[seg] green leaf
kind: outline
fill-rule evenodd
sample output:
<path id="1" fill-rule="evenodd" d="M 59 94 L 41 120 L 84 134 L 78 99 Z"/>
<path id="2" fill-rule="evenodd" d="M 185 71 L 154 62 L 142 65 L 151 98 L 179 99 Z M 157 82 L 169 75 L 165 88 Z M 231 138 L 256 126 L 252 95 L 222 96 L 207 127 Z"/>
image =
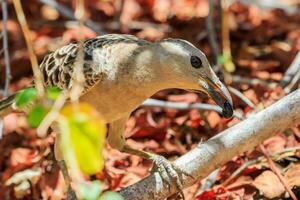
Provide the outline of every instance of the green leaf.
<path id="1" fill-rule="evenodd" d="M 62 138 L 61 148 L 64 154 L 65 159 L 70 166 L 72 166 L 74 162 L 74 156 L 76 161 L 76 162 L 82 172 L 86 174 L 94 174 L 101 171 L 104 165 L 104 161 L 102 151 L 104 147 L 106 135 L 106 124 L 95 114 L 95 110 L 90 106 L 86 104 L 79 104 L 74 107 L 70 105 L 66 107 L 62 110 L 62 114 L 67 118 L 66 123 L 61 122 Z"/>
<path id="2" fill-rule="evenodd" d="M 30 102 L 35 100 L 37 96 L 37 90 L 34 88 L 27 88 L 29 89 L 25 89 L 21 91 L 21 92 L 17 94 L 16 99 L 16 104 L 18 107 L 22 107 L 26 105 Z"/>
<path id="3" fill-rule="evenodd" d="M 49 87 L 48 89 L 47 87 L 46 93 L 47 97 L 52 100 L 56 100 L 60 94 L 61 93 L 61 89 L 60 89 L 57 87 Z"/>
<path id="4" fill-rule="evenodd" d="M 30 125 L 31 126 L 35 128 L 38 127 L 41 122 L 46 115 L 48 111 L 41 105 L 36 105 L 29 113 L 28 118 L 28 122 Z"/>
<path id="5" fill-rule="evenodd" d="M 107 191 L 109 192 L 106 192 L 102 195 L 101 196 L 99 200 L 123 200 L 123 198 L 119 193 L 115 192 Z"/>
<path id="6" fill-rule="evenodd" d="M 83 183 L 79 185 L 79 193 L 81 198 L 79 199 L 86 200 L 97 200 L 99 197 L 101 193 L 101 182 L 99 181 L 92 181 L 94 182 Z"/>
<path id="7" fill-rule="evenodd" d="M 230 57 L 226 54 L 222 54 L 218 55 L 217 61 L 218 59 L 218 64 L 224 65 L 226 63 L 230 60 Z"/>

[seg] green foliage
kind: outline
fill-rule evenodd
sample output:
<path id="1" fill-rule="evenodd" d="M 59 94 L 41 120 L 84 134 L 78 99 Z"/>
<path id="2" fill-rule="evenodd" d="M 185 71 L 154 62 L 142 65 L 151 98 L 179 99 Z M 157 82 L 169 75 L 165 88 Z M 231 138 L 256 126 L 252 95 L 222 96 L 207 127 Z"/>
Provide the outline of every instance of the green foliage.
<path id="1" fill-rule="evenodd" d="M 218 64 L 224 65 L 226 63 L 230 60 L 230 57 L 226 54 L 222 54 L 218 55 Z"/>
<path id="2" fill-rule="evenodd" d="M 119 193 L 108 191 L 110 192 L 106 192 L 102 195 L 101 196 L 99 200 L 123 200 L 123 198 Z"/>
<path id="3" fill-rule="evenodd" d="M 16 105 L 21 108 L 22 107 L 26 106 L 29 102 L 34 101 L 37 97 L 37 90 L 34 88 L 28 88 L 21 91 L 21 92 L 17 94 L 16 99 Z"/>
<path id="4" fill-rule="evenodd" d="M 79 193 L 82 200 L 96 200 L 98 199 L 100 194 L 101 194 L 101 182 L 99 181 L 92 181 L 94 182 L 84 183 L 80 184 L 79 187 Z"/>
<path id="5" fill-rule="evenodd" d="M 47 87 L 46 94 L 47 98 L 51 99 L 52 100 L 56 100 L 60 94 L 61 91 L 62 90 L 57 87 L 49 87 L 48 89 Z"/>
<path id="6" fill-rule="evenodd" d="M 31 126 L 35 128 L 38 127 L 41 122 L 48 112 L 42 105 L 37 105 L 29 112 L 28 117 L 28 122 L 30 125 Z"/>
<path id="7" fill-rule="evenodd" d="M 219 64 L 223 65 L 225 70 L 230 73 L 234 72 L 235 70 L 235 66 L 230 55 L 226 54 L 222 54 L 218 56 L 218 64 Z"/>
<path id="8" fill-rule="evenodd" d="M 63 137 L 62 140 L 62 144 L 61 148 L 65 151 L 65 159 L 71 166 L 73 162 L 74 164 L 74 159 L 72 155 L 74 155 L 77 164 L 82 172 L 86 174 L 94 174 L 102 170 L 104 164 L 104 160 L 102 154 L 103 149 L 106 135 L 106 126 L 104 122 L 96 115 L 92 107 L 86 104 L 79 104 L 75 106 L 71 105 L 66 107 L 62 110 L 62 114 L 66 117 L 67 123 L 60 123 L 62 127 L 61 128 Z"/>
<path id="9" fill-rule="evenodd" d="M 61 111 L 59 117 L 56 121 L 60 126 L 61 130 L 60 139 L 60 146 L 65 160 L 68 166 L 76 166 L 85 174 L 94 174 L 101 171 L 104 165 L 104 159 L 102 153 L 104 146 L 106 135 L 106 124 L 100 119 L 98 114 L 92 107 L 87 104 L 72 104 L 64 107 Z M 28 112 L 28 123 L 34 128 L 38 127 L 51 108 L 51 104 L 57 99 L 61 92 L 60 88 L 54 87 L 46 88 L 46 94 L 43 99 L 37 100 L 37 90 L 34 88 L 29 88 L 22 91 L 16 96 L 16 105 L 20 108 L 26 108 Z M 79 188 L 80 198 L 84 200 L 98 200 L 101 193 L 101 186 L 99 181 L 95 181 L 93 182 L 86 182 L 82 184 L 79 184 Z M 104 200 L 122 200 L 122 197 L 116 193 L 106 193 L 100 198 Z M 29 103 L 35 101 L 30 107 L 26 107 Z"/>

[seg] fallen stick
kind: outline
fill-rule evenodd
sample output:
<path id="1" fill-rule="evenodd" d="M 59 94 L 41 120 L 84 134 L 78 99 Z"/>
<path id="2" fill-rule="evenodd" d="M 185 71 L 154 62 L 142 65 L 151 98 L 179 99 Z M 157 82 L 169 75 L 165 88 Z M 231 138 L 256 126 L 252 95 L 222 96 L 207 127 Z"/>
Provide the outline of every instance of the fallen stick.
<path id="1" fill-rule="evenodd" d="M 203 110 L 214 111 L 220 113 L 222 113 L 222 109 L 218 106 L 204 103 L 194 103 L 178 102 L 164 101 L 150 98 L 143 102 L 144 103 L 140 106 L 149 107 L 153 107 L 170 108 L 180 110 L 187 110 L 194 109 Z M 237 112 L 234 111 L 233 116 L 239 119 L 244 119 L 242 115 Z"/>
<path id="2" fill-rule="evenodd" d="M 294 92 L 283 98 L 269 107 L 263 110 L 232 127 L 227 129 L 221 133 L 205 142 L 200 144 L 195 148 L 175 161 L 175 165 L 176 165 L 183 169 L 193 177 L 183 175 L 183 187 L 185 188 L 190 186 L 198 180 L 205 178 L 211 172 L 230 160 L 235 156 L 244 152 L 252 149 L 266 139 L 292 126 L 300 123 L 300 88 Z M 178 192 L 175 183 L 169 189 L 167 184 L 164 183 L 158 173 L 154 173 L 135 184 L 121 190 L 120 193 L 124 198 L 126 200 L 134 200 L 163 199 L 168 197 L 177 192 Z"/>

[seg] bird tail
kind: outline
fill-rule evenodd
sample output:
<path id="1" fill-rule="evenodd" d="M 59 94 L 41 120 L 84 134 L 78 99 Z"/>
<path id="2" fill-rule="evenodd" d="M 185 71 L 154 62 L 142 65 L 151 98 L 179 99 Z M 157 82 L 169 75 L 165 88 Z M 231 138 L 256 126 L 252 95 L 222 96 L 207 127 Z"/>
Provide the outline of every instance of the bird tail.
<path id="1" fill-rule="evenodd" d="M 7 97 L 2 100 L 0 100 L 0 117 L 3 117 L 12 112 L 13 110 L 12 104 L 15 102 L 16 94 L 13 94 Z"/>

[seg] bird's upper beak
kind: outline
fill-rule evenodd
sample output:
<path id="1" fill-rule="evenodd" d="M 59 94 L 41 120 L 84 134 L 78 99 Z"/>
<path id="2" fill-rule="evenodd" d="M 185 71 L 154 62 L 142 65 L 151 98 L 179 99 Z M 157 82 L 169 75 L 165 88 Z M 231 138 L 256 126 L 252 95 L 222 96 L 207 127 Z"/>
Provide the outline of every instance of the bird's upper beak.
<path id="1" fill-rule="evenodd" d="M 216 77 L 213 78 L 215 79 L 206 78 L 203 80 L 205 81 L 201 84 L 203 88 L 216 103 L 218 105 L 222 108 L 222 114 L 225 118 L 229 118 L 232 117 L 233 113 L 233 106 L 232 99 L 228 90 L 220 80 Z"/>

